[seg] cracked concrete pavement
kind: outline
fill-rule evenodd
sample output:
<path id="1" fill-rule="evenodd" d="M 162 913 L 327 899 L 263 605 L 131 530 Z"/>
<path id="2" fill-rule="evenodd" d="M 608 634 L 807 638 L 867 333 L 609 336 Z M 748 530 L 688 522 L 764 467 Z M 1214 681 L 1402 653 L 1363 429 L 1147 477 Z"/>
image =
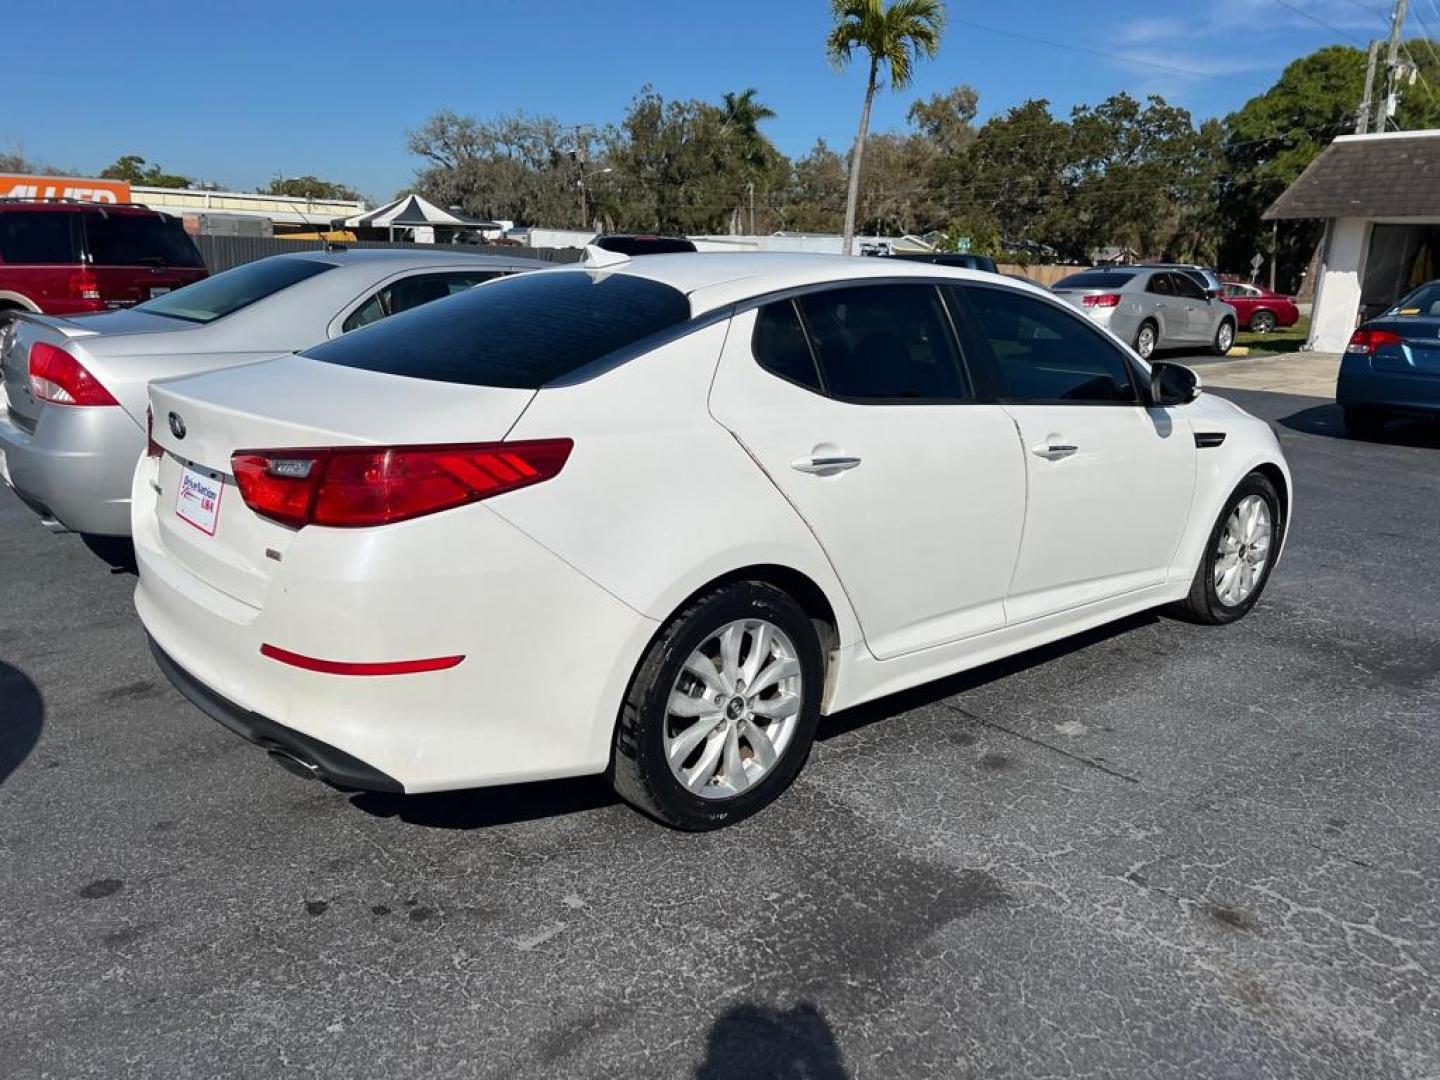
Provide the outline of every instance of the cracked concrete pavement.
<path id="1" fill-rule="evenodd" d="M 1440 605 L 1440 433 L 1420 426 L 1397 428 L 1387 445 L 1351 442 L 1325 400 L 1223 390 L 1276 424 L 1297 476 L 1298 516 L 1285 560 L 1257 612 L 1232 628 L 1202 628 L 1150 614 L 831 719 L 796 787 L 765 815 L 722 833 L 687 837 L 652 825 L 588 780 L 411 799 L 338 793 L 294 778 L 188 706 L 153 668 L 129 605 L 133 579 L 70 537 L 49 537 L 8 494 L 0 509 L 0 1073 L 8 1078 L 302 1075 L 536 1077 L 1438 1077 L 1440 1070 Z"/>

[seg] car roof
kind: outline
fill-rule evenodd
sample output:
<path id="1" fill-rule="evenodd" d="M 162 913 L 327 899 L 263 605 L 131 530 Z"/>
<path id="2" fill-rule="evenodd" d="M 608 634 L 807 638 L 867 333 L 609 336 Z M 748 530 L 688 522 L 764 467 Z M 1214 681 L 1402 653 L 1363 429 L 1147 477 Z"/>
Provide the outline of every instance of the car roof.
<path id="1" fill-rule="evenodd" d="M 1004 279 L 986 272 L 925 262 L 850 256 L 789 253 L 759 253 L 702 252 L 643 256 L 599 266 L 575 264 L 549 272 L 623 273 L 668 285 L 689 296 L 694 316 L 772 292 L 814 285 L 851 280 L 915 278 L 942 278 L 996 284 Z M 1006 288 L 1033 289 L 1023 283 L 1005 281 Z M 1047 295 L 1037 288 L 1031 291 Z"/>
<path id="2" fill-rule="evenodd" d="M 72 200 L 39 200 L 0 199 L 0 212 L 76 212 L 164 216 L 174 216 L 142 204 L 105 204 Z"/>
<path id="3" fill-rule="evenodd" d="M 550 265 L 542 260 L 521 256 L 488 251 L 460 252 L 441 249 L 427 249 L 427 244 L 404 248 L 354 248 L 342 247 L 282 252 L 270 257 L 325 262 L 336 266 L 388 264 L 396 270 L 404 269 L 409 266 L 427 266 L 453 263 L 461 265 L 510 264 L 532 265 L 536 267 Z"/>

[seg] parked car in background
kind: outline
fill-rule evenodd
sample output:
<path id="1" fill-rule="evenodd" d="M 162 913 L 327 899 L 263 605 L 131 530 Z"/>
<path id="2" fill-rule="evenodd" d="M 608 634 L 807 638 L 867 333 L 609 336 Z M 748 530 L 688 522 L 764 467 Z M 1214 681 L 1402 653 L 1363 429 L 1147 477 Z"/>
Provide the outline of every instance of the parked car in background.
<path id="1" fill-rule="evenodd" d="M 65 315 L 132 306 L 206 277 L 204 262 L 179 219 L 141 206 L 95 204 L 72 201 L 0 201 L 0 316 L 20 311 Z"/>
<path id="2" fill-rule="evenodd" d="M 909 261 L 922 262 L 951 267 L 983 271 L 991 273 L 999 273 L 997 266 L 992 257 L 980 254 L 952 252 L 937 252 L 915 253 L 893 253 L 885 257 Z"/>
<path id="3" fill-rule="evenodd" d="M 130 478 L 146 440 L 146 384 L 153 379 L 242 364 L 323 341 L 499 276 L 547 264 L 523 258 L 416 250 L 379 249 L 297 252 L 251 262 L 124 310 L 65 318 L 21 312 L 0 330 L 0 476 L 51 528 L 104 535 L 128 535 Z"/>
<path id="4" fill-rule="evenodd" d="M 1156 349 L 1204 345 L 1217 355 L 1225 355 L 1233 345 L 1237 326 L 1237 312 L 1222 300 L 1207 295 L 1195 277 L 1185 271 L 1126 266 L 1097 268 L 1070 275 L 1057 282 L 1052 291 L 1130 344 L 1147 360 Z"/>
<path id="5" fill-rule="evenodd" d="M 1289 475 L 1272 429 L 1223 399 L 1201 395 L 1194 372 L 1174 364 L 1149 365 L 1052 295 L 994 275 L 898 260 L 728 253 L 601 259 L 496 282 L 292 356 L 150 385 L 156 434 L 133 483 L 138 610 L 162 668 L 191 701 L 298 773 L 352 788 L 421 792 L 605 772 L 623 798 L 671 826 L 708 830 L 743 818 L 776 798 L 803 766 L 821 716 L 1168 602 L 1209 623 L 1233 622 L 1253 607 L 1280 553 L 1289 515 Z"/>
<path id="6" fill-rule="evenodd" d="M 1275 329 L 1293 326 L 1299 319 L 1300 313 L 1294 298 L 1252 284 L 1228 282 L 1223 284 L 1222 295 L 1226 303 L 1235 309 L 1241 327 L 1255 333 L 1268 333 Z"/>
<path id="7" fill-rule="evenodd" d="M 1341 405 L 1347 427 L 1360 438 L 1380 435 L 1388 419 L 1402 414 L 1440 415 L 1440 281 L 1432 281 L 1417 288 L 1380 316 L 1365 323 L 1355 331 L 1343 355 L 1336 388 L 1336 401 Z"/>

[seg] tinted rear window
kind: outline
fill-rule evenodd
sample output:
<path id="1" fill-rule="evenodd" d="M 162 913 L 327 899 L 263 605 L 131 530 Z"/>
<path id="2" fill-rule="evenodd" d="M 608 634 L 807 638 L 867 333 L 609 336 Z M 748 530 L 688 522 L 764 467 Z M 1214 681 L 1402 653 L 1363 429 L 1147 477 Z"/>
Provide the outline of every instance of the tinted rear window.
<path id="1" fill-rule="evenodd" d="M 237 311 L 291 286 L 334 268 L 331 263 L 279 256 L 247 263 L 138 305 L 136 309 L 198 323 L 208 323 Z"/>
<path id="2" fill-rule="evenodd" d="M 197 249 L 177 218 L 126 213 L 105 214 L 89 213 L 84 216 L 87 247 L 93 263 L 98 266 L 132 266 L 149 265 L 191 267 L 203 267 L 203 261 Z"/>
<path id="3" fill-rule="evenodd" d="M 1061 289 L 1116 288 L 1124 285 L 1135 277 L 1135 271 L 1104 270 L 1084 272 L 1067 276 L 1055 284 L 1052 288 Z"/>
<path id="4" fill-rule="evenodd" d="M 9 264 L 66 264 L 79 262 L 72 225 L 73 213 L 43 212 L 12 212 L 0 213 L 0 259 Z"/>
<path id="5" fill-rule="evenodd" d="M 672 287 L 628 274 L 553 273 L 521 274 L 400 314 L 304 352 L 308 357 L 345 366 L 434 381 L 534 390 L 660 331 L 688 320 L 691 311 L 684 295 Z"/>

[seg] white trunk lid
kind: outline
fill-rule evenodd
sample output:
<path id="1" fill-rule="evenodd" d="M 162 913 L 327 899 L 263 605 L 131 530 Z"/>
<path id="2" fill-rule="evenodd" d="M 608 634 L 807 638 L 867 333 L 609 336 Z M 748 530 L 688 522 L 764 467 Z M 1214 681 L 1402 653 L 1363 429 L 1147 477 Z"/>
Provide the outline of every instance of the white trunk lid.
<path id="1" fill-rule="evenodd" d="M 157 513 L 161 542 L 171 556 L 202 580 L 243 603 L 262 608 L 267 585 L 299 531 L 255 515 L 243 502 L 231 471 L 231 456 L 235 451 L 352 445 L 392 445 L 483 442 L 503 439 L 535 395 L 533 390 L 470 386 L 400 377 L 330 364 L 298 356 L 151 384 L 155 440 L 163 447 Z"/>

